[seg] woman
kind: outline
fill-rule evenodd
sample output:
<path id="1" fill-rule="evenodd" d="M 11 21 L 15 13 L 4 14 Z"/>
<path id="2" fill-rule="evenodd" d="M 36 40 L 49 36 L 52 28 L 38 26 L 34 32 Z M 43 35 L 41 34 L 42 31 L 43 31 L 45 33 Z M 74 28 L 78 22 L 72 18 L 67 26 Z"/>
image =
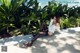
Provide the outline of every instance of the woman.
<path id="1" fill-rule="evenodd" d="M 48 31 L 49 36 L 54 34 L 54 33 L 56 29 L 59 33 L 60 31 L 60 18 L 55 16 L 53 17 L 55 18 L 51 19 L 48 29 L 49 33 Z"/>
<path id="2" fill-rule="evenodd" d="M 28 43 L 24 43 L 25 46 L 28 47 L 32 46 L 32 45 L 36 39 L 40 37 L 40 36 L 47 35 L 48 35 L 48 30 L 47 25 L 43 20 L 41 27 L 40 31 L 39 29 L 39 34 L 37 34 L 33 35 L 33 39 L 29 42 Z"/>

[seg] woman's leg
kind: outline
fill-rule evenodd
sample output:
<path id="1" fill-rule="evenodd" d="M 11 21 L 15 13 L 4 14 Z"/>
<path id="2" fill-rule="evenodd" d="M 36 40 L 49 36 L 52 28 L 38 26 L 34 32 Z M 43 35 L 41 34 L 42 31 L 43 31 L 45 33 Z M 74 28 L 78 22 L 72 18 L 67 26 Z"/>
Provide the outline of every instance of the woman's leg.
<path id="1" fill-rule="evenodd" d="M 45 32 L 41 31 L 43 32 L 39 32 L 39 34 L 35 35 L 36 36 L 32 39 L 32 43 L 33 42 L 38 38 L 41 36 L 45 35 L 49 32 Z"/>
<path id="2" fill-rule="evenodd" d="M 31 41 L 26 44 L 25 43 L 26 47 L 30 46 L 28 47 L 33 46 L 31 45 L 35 42 L 33 41 L 37 41 L 35 40 L 41 36 L 41 35 L 45 35 L 47 33 L 43 32 L 39 32 L 39 34 L 36 34 Z"/>
<path id="3" fill-rule="evenodd" d="M 27 47 L 31 47 L 35 40 L 41 36 L 38 34 L 36 35 L 35 35 L 31 41 L 27 43 L 25 43 L 23 44 Z"/>

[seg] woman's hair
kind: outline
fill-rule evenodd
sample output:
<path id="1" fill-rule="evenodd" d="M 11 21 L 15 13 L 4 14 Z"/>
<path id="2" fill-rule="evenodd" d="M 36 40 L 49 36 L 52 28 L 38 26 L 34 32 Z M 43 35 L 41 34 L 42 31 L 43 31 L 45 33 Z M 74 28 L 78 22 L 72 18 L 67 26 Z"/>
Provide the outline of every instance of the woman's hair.
<path id="1" fill-rule="evenodd" d="M 56 16 L 56 22 L 60 24 L 60 17 L 58 16 Z"/>
<path id="2" fill-rule="evenodd" d="M 54 25 L 55 23 L 59 23 L 60 25 L 60 17 L 58 16 L 54 16 L 53 18 L 54 22 L 53 20 Z"/>

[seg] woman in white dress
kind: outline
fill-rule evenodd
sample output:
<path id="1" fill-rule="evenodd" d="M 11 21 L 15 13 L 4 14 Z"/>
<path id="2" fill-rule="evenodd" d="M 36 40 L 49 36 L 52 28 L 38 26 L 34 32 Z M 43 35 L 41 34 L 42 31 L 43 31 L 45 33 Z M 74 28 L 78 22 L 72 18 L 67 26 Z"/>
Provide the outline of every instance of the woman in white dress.
<path id="1" fill-rule="evenodd" d="M 49 32 L 48 33 L 49 35 L 53 35 L 56 30 L 59 32 L 60 32 L 60 21 L 58 20 L 61 20 L 55 17 L 57 16 L 54 16 L 54 18 L 50 20 L 50 23 L 48 29 Z"/>

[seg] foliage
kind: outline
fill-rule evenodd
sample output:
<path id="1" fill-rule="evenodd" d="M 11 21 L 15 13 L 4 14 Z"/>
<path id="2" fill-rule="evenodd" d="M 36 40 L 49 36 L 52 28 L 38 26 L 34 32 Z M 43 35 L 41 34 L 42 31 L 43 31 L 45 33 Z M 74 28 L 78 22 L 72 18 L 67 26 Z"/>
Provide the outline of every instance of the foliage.
<path id="1" fill-rule="evenodd" d="M 66 29 L 67 28 L 70 26 L 69 19 L 70 18 L 65 17 L 67 18 L 62 17 L 60 21 L 61 27 L 62 28 Z"/>
<path id="2" fill-rule="evenodd" d="M 61 16 L 60 22 L 61 28 L 65 28 L 74 27 L 80 26 L 80 18 L 77 18 L 77 19 L 73 17 L 66 18 L 62 17 Z"/>
<path id="3" fill-rule="evenodd" d="M 80 25 L 80 17 L 76 19 L 77 23 L 78 28 Z"/>
<path id="4" fill-rule="evenodd" d="M 70 27 L 76 27 L 77 23 L 77 22 L 76 18 L 72 17 L 69 18 Z"/>
<path id="5" fill-rule="evenodd" d="M 40 5 L 39 7 L 39 2 L 36 0 L 0 0 L 1 5 L 0 6 L 0 33 L 4 32 L 5 31 L 7 33 L 9 33 L 10 30 L 16 28 L 20 29 L 24 34 L 32 33 L 33 32 L 38 33 L 39 30 L 41 26 L 43 19 L 47 24 L 48 25 L 49 25 L 50 19 L 51 18 L 54 16 L 58 16 L 62 18 L 60 20 L 61 28 L 65 28 L 72 27 L 80 26 L 80 7 L 76 6 L 70 7 L 67 6 L 69 5 L 63 5 L 53 0 L 48 2 L 48 5 L 47 5 L 42 8 L 41 7 Z"/>

